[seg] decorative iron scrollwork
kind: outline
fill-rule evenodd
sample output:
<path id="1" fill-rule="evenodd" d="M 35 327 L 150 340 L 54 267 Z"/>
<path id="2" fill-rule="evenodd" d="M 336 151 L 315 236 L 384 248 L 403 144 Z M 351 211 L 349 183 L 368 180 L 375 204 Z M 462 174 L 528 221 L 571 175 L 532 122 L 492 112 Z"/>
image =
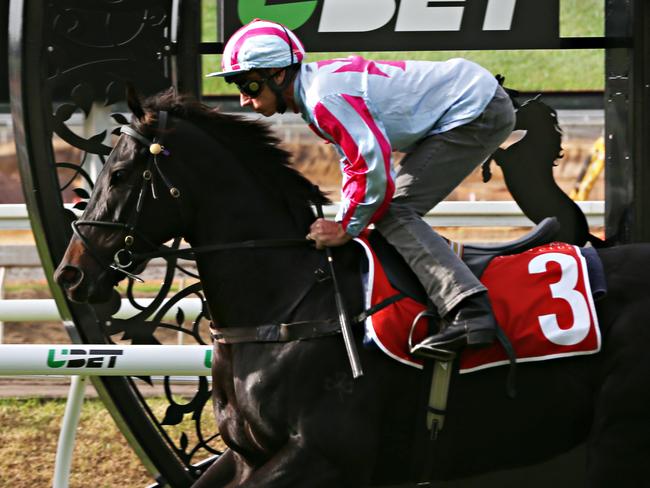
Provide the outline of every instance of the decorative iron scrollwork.
<path id="1" fill-rule="evenodd" d="M 128 122 L 122 114 L 127 81 L 132 82 L 141 94 L 149 95 L 169 87 L 173 82 L 186 83 L 185 91 L 194 84 L 183 80 L 182 70 L 193 62 L 189 56 L 172 62 L 172 15 L 179 14 L 175 25 L 198 9 L 199 0 L 185 0 L 178 3 L 171 0 L 11 0 L 14 14 L 10 23 L 10 68 L 20 74 L 12 91 L 12 104 L 16 109 L 16 142 L 25 146 L 20 161 L 22 179 L 34 185 L 27 199 L 31 214 L 38 216 L 43 228 L 35 228 L 37 245 L 48 248 L 43 254 L 53 258 L 44 264 L 46 271 L 63 256 L 62 247 L 71 234 L 68 224 L 84 209 L 92 191 L 97 170 L 103 166 L 110 151 L 111 127 Z M 168 404 L 163 414 L 155 413 L 141 389 L 142 383 L 133 378 L 107 377 L 96 379 L 99 393 L 110 397 L 109 407 L 144 457 L 144 461 L 163 483 L 178 487 L 191 485 L 197 473 L 196 464 L 206 465 L 205 456 L 213 458 L 220 453 L 220 440 L 211 415 L 202 415 L 210 397 L 209 380 L 204 377 L 196 378 L 196 392 L 184 397 L 176 392 L 178 385 L 169 378 L 163 378 L 164 396 Z M 201 288 L 194 273 L 171 258 L 164 267 L 164 279 L 154 298 L 146 304 L 137 298 L 133 280 L 129 280 L 124 295 L 137 311 L 131 318 L 113 318 L 123 299 L 116 291 L 111 302 L 92 308 L 66 303 L 75 320 L 74 339 L 86 342 L 125 342 L 135 344 L 160 344 L 172 332 L 187 342 L 203 344 L 209 341 L 208 314 Z M 203 305 L 196 317 L 189 317 L 179 301 L 189 297 L 199 299 Z M 59 147 L 61 141 L 76 150 L 59 162 L 54 151 L 54 140 Z M 185 27 L 182 34 L 198 40 L 199 34 L 194 24 L 191 28 Z M 84 121 L 93 118 L 99 122 L 80 131 Z M 66 200 L 73 200 L 73 211 L 59 206 Z M 176 292 L 175 285 L 186 280 L 193 281 Z M 108 107 L 119 113 L 109 121 Z M 175 320 L 164 319 L 171 310 Z M 180 73 L 171 72 L 177 66 Z M 49 145 L 52 150 L 40 150 Z M 152 378 L 141 378 L 146 383 Z"/>

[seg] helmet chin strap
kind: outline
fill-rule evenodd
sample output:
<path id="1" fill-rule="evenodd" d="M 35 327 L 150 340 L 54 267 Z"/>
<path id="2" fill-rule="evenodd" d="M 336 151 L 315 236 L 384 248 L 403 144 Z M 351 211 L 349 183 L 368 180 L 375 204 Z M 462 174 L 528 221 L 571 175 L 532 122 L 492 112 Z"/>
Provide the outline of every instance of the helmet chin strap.
<path id="1" fill-rule="evenodd" d="M 276 111 L 281 114 L 285 113 L 288 107 L 284 95 L 284 93 L 288 86 L 294 81 L 296 74 L 300 68 L 300 64 L 294 64 L 285 68 L 285 76 L 283 81 L 279 84 L 276 83 L 272 77 L 268 81 L 268 85 L 276 97 Z"/>

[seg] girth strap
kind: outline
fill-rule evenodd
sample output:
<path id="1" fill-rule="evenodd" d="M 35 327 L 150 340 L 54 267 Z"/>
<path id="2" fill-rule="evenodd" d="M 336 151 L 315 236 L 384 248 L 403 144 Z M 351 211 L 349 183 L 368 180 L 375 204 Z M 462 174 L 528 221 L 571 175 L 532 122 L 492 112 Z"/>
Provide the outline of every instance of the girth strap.
<path id="1" fill-rule="evenodd" d="M 268 324 L 251 327 L 211 327 L 211 335 L 213 339 L 220 343 L 229 344 L 258 342 L 263 343 L 276 342 L 278 343 L 310 339 L 338 334 L 341 332 L 340 325 L 338 320 L 325 320 L 323 321 L 303 321 L 284 324 Z"/>

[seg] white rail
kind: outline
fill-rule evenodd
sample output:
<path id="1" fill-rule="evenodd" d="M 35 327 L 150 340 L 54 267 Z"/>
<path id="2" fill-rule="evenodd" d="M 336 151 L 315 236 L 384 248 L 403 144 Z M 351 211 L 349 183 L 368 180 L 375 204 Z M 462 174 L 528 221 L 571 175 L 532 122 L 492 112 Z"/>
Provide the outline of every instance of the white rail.
<path id="1" fill-rule="evenodd" d="M 192 345 L 130 345 L 82 344 L 17 344 L 0 346 L 0 376 L 29 375 L 100 376 L 205 376 L 210 375 L 210 368 L 212 357 L 212 346 Z"/>
<path id="2" fill-rule="evenodd" d="M 196 345 L 190 346 L 181 346 L 131 345 L 125 346 L 98 344 L 36 345 L 0 345 L 0 375 L 63 375 L 72 376 L 70 389 L 58 441 L 52 487 L 57 488 L 67 488 L 75 442 L 76 433 L 84 397 L 87 376 L 148 376 L 153 375 L 176 376 L 210 376 L 213 347 Z"/>
<path id="3" fill-rule="evenodd" d="M 51 322 L 61 320 L 55 301 L 51 299 L 0 299 L 0 322 Z M 182 309 L 187 320 L 194 320 L 202 310 L 201 300 L 197 298 L 185 298 L 176 303 L 162 318 L 167 321 L 175 319 L 178 308 Z M 125 319 L 134 316 L 140 311 L 132 305 L 127 299 L 123 299 L 119 310 L 113 317 Z M 145 308 L 154 300 L 150 298 L 138 298 L 137 303 Z M 164 300 L 160 308 L 168 301 Z"/>
<path id="4" fill-rule="evenodd" d="M 521 227 L 532 226 L 533 222 L 525 216 L 515 201 L 443 201 L 425 215 L 425 219 L 431 226 L 440 227 Z M 604 226 L 604 201 L 583 201 L 577 203 L 585 215 L 590 226 Z M 326 207 L 325 214 L 331 216 L 335 215 L 338 207 L 334 205 Z"/>
<path id="5" fill-rule="evenodd" d="M 433 226 L 529 226 L 533 223 L 525 216 L 514 201 L 445 201 L 440 203 L 432 210 L 426 214 L 425 219 Z M 27 210 L 24 204 L 5 204 L 0 206 L 0 230 L 26 230 L 30 228 Z M 604 226 L 604 201 L 584 201 L 576 202 L 585 214 L 590 226 Z M 325 216 L 333 217 L 339 208 L 335 205 L 325 207 Z"/>
<path id="6" fill-rule="evenodd" d="M 30 229 L 30 224 L 27 211 L 26 206 L 22 204 L 2 204 L 0 207 L 0 230 L 26 230 Z"/>

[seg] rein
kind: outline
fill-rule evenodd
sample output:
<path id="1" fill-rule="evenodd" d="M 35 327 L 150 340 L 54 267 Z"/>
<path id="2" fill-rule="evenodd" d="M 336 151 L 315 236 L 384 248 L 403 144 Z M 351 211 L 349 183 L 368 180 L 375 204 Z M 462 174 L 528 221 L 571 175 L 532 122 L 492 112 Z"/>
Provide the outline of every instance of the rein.
<path id="1" fill-rule="evenodd" d="M 146 260 L 158 257 L 166 258 L 171 257 L 178 257 L 191 260 L 196 259 L 197 254 L 216 252 L 229 250 L 273 248 L 311 246 L 312 242 L 306 239 L 266 239 L 264 240 L 251 240 L 229 243 L 208 245 L 196 247 L 176 249 L 165 246 L 161 246 L 155 251 L 147 253 L 134 253 L 132 258 L 140 260 Z"/>

